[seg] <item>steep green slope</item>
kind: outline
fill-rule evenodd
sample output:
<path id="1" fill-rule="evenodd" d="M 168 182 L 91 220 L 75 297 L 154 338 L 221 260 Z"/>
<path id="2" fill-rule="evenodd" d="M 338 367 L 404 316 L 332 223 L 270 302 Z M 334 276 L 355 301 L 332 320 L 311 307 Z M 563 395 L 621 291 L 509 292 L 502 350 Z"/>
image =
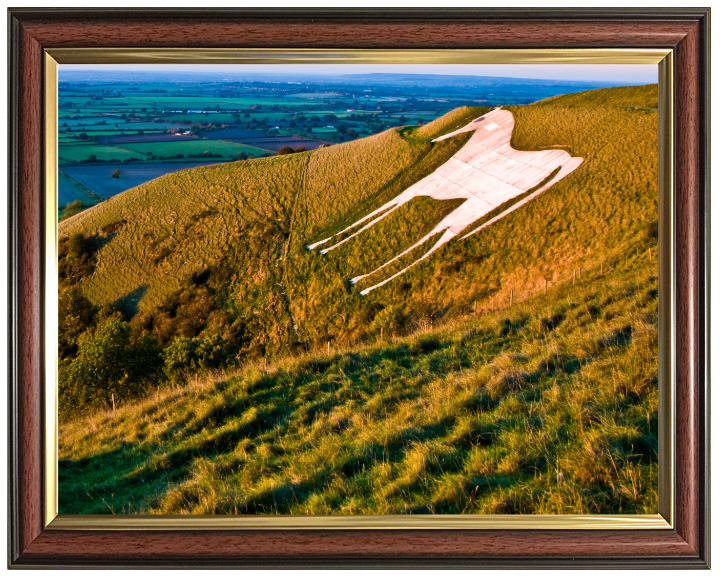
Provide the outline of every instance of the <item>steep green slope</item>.
<path id="1" fill-rule="evenodd" d="M 59 508 L 61 513 L 271 514 L 548 513 L 655 513 L 657 509 L 657 263 L 643 254 L 629 258 L 629 262 L 554 288 L 543 294 L 479 317 L 465 317 L 445 327 L 400 338 L 387 338 L 366 346 L 249 365 L 238 372 L 190 382 L 186 387 L 156 391 L 145 399 L 60 426 Z"/>
<path id="2" fill-rule="evenodd" d="M 509 299 L 511 289 L 515 299 L 521 299 L 544 288 L 546 278 L 551 285 L 573 276 L 573 270 L 624 260 L 627 252 L 646 246 L 648 233 L 657 226 L 657 109 L 643 107 L 657 103 L 657 86 L 652 86 L 599 90 L 555 98 L 528 106 L 510 107 L 517 120 L 512 145 L 521 151 L 560 148 L 585 159 L 578 169 L 537 198 L 493 225 L 465 240 L 457 239 L 442 248 L 437 255 L 411 270 L 401 278 L 370 294 L 380 302 L 391 300 L 410 310 L 429 300 L 436 310 L 448 305 L 450 314 L 467 310 L 476 299 L 482 308 L 490 308 Z M 384 275 L 373 276 L 358 285 L 359 290 L 393 274 L 391 269 Z M 329 259 L 344 257 L 340 249 L 328 254 Z"/>
<path id="3" fill-rule="evenodd" d="M 305 246 L 339 231 L 435 169 L 464 144 L 469 134 L 432 145 L 429 139 L 463 125 L 483 111 L 463 108 L 425 127 L 390 131 L 363 140 L 303 154 L 196 169 L 164 177 L 116 197 L 61 223 L 60 509 L 62 513 L 653 513 L 657 505 L 657 86 L 579 93 L 511 109 L 517 121 L 512 143 L 519 149 L 563 148 L 585 160 L 579 169 L 528 204 L 466 240 L 455 239 L 405 275 L 364 297 L 347 280 L 380 264 L 418 239 L 457 203 L 419 198 L 324 257 Z M 204 373 L 185 383 L 182 372 Z M 205 376 L 219 366 L 228 373 Z M 113 393 L 118 412 L 108 408 Z"/>
<path id="4" fill-rule="evenodd" d="M 158 308 L 212 270 L 221 271 L 222 282 L 213 305 L 249 327 L 254 347 L 261 353 L 278 352 L 299 341 L 292 326 L 303 322 L 305 308 L 314 304 L 312 295 L 296 303 L 292 301 L 299 284 L 309 291 L 318 290 L 317 301 L 346 296 L 344 272 L 330 269 L 306 252 L 305 245 L 318 234 L 339 229 L 348 220 L 375 203 L 386 201 L 442 164 L 463 145 L 470 135 L 437 145 L 413 136 L 413 129 L 388 131 L 365 139 L 310 152 L 176 172 L 126 192 L 60 224 L 60 239 L 81 233 L 96 245 L 94 272 L 82 281 L 82 292 L 96 305 L 114 303 L 129 316 L 136 315 L 136 325 L 151 333 Z M 393 216 L 391 228 L 402 237 L 427 230 L 456 203 L 418 202 Z M 468 107 L 434 123 L 431 135 L 452 130 L 487 110 Z M 299 327 L 302 342 L 312 333 Z M 320 308 L 333 311 L 324 301 Z"/>
<path id="5" fill-rule="evenodd" d="M 627 256 L 648 250 L 657 236 L 657 109 L 657 85 L 599 90 L 553 98 L 528 106 L 510 108 L 517 121 L 512 145 L 525 150 L 560 148 L 585 159 L 578 169 L 531 202 L 466 240 L 457 238 L 399 278 L 363 297 L 358 291 L 391 275 L 404 261 L 352 286 L 348 279 L 374 268 L 416 241 L 458 204 L 419 198 L 395 211 L 379 224 L 324 256 L 305 248 L 308 244 L 335 234 L 440 166 L 468 140 L 470 132 L 435 144 L 430 138 L 452 131 L 486 110 L 469 108 L 456 110 L 424 127 L 391 130 L 372 137 L 311 152 L 188 170 L 168 175 L 117 196 L 61 223 L 61 239 L 80 233 L 91 240 L 83 262 L 63 255 L 63 286 L 75 284 L 94 305 L 116 304 L 131 322 L 133 339 L 146 335 L 166 347 L 181 337 L 220 337 L 227 349 L 225 364 L 237 364 L 256 358 L 305 353 L 319 347 L 359 345 L 383 334 L 407 334 L 429 323 L 446 322 L 475 310 L 482 312 L 502 307 L 512 298 L 516 303 L 579 275 L 623 264 Z M 69 362 L 80 342 L 82 327 L 73 326 L 66 348 Z M 87 325 L 87 335 L 114 313 L 107 309 Z M 67 240 L 61 240 L 61 254 L 67 254 Z"/>

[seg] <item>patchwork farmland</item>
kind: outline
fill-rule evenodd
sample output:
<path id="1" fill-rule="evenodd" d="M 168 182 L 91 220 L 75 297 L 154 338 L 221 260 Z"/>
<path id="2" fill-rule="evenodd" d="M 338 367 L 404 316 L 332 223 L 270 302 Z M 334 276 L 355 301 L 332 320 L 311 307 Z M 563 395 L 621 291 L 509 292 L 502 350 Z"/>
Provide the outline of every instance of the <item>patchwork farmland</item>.
<path id="1" fill-rule="evenodd" d="M 582 83 L 513 84 L 481 83 L 482 88 L 472 89 L 465 83 L 446 79 L 441 83 L 428 83 L 426 77 L 406 79 L 403 84 L 386 85 L 382 79 L 343 77 L 332 86 L 309 79 L 299 82 L 291 78 L 251 79 L 223 79 L 222 88 L 215 77 L 190 81 L 178 75 L 157 76 L 138 82 L 136 77 L 84 75 L 60 69 L 58 135 L 60 167 L 84 185 L 84 189 L 61 178 L 60 207 L 76 200 L 87 208 L 101 198 L 127 190 L 122 184 L 139 185 L 139 174 L 166 174 L 190 162 L 217 163 L 265 157 L 296 150 L 313 150 L 369 136 L 393 127 L 423 125 L 459 106 L 484 104 L 491 95 L 496 104 L 526 103 L 555 94 L 581 89 Z M 134 177 L 112 182 L 91 180 L 98 166 L 106 168 L 122 169 L 132 166 L 153 165 L 157 169 L 133 170 Z"/>

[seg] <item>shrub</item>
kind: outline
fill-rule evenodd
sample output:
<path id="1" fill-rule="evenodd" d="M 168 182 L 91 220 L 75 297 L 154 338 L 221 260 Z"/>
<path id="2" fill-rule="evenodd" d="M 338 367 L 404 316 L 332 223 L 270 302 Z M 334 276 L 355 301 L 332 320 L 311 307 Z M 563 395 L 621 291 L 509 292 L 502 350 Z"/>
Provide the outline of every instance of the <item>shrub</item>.
<path id="1" fill-rule="evenodd" d="M 60 358 L 66 357 L 76 352 L 78 337 L 91 327 L 93 322 L 93 305 L 82 293 L 78 287 L 65 288 L 59 291 L 58 307 L 59 353 Z"/>
<path id="2" fill-rule="evenodd" d="M 130 341 L 130 327 L 128 323 L 117 319 L 101 325 L 93 335 L 88 335 L 80 338 L 78 354 L 75 360 L 61 368 L 59 376 L 60 416 L 65 419 L 99 408 L 106 408 L 112 405 L 113 395 L 116 403 L 125 402 L 143 395 L 152 381 L 157 364 L 158 354 L 152 340 L 145 338 L 135 344 Z"/>
<path id="3" fill-rule="evenodd" d="M 60 217 L 60 221 L 62 221 L 81 212 L 86 208 L 81 201 L 76 199 L 72 202 L 66 204 L 63 210 L 62 216 Z"/>
<path id="4" fill-rule="evenodd" d="M 373 327 L 378 330 L 382 329 L 394 333 L 400 332 L 406 327 L 408 320 L 406 315 L 396 306 L 390 305 L 379 312 L 373 321 Z"/>
<path id="5" fill-rule="evenodd" d="M 95 268 L 96 259 L 95 261 L 94 243 L 85 238 L 82 233 L 74 234 L 69 238 L 62 238 L 59 243 L 58 262 L 59 283 L 61 288 L 76 285 L 84 278 L 86 278 L 92 274 Z"/>
<path id="6" fill-rule="evenodd" d="M 165 348 L 162 354 L 164 363 L 164 374 L 171 383 L 180 383 L 186 374 L 191 373 L 205 375 L 211 370 L 226 366 L 229 362 L 230 356 L 225 347 L 223 339 L 218 335 L 209 335 L 202 338 L 176 337 L 171 344 Z"/>
<path id="7" fill-rule="evenodd" d="M 656 220 L 648 224 L 646 228 L 645 234 L 647 239 L 651 241 L 658 241 L 658 221 Z"/>
<path id="8" fill-rule="evenodd" d="M 78 258 L 89 251 L 89 244 L 88 242 L 82 233 L 75 233 L 70 236 L 68 242 L 68 255 L 72 258 Z"/>
<path id="9" fill-rule="evenodd" d="M 121 174 L 121 170 L 120 169 L 116 169 L 112 172 L 111 177 L 114 179 L 119 179 L 119 178 Z"/>

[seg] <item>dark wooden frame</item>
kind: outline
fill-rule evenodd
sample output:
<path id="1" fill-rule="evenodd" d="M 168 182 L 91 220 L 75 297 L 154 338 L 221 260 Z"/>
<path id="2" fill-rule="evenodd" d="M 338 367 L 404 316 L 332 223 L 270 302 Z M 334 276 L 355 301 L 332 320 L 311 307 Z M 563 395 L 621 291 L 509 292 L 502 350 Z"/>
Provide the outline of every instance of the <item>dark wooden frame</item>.
<path id="1" fill-rule="evenodd" d="M 709 372 L 709 9 L 471 10 L 266 10 L 10 9 L 9 14 L 9 184 L 9 438 L 9 564 L 13 567 L 75 566 L 396 567 L 548 567 L 552 566 L 633 567 L 707 567 L 709 562 L 708 400 Z M 44 186 L 43 165 L 43 49 L 63 47 L 407 48 L 670 48 L 674 51 L 676 247 L 676 481 L 674 530 L 593 531 L 433 530 L 367 530 L 61 531 L 44 529 L 42 431 Z"/>

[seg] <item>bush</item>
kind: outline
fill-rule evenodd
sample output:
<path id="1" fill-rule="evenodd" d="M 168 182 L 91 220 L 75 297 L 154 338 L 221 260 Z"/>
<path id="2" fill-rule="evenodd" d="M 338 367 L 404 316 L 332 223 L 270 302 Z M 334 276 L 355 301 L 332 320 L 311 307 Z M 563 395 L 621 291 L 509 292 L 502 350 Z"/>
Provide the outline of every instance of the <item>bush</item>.
<path id="1" fill-rule="evenodd" d="M 59 354 L 60 358 L 66 357 L 76 352 L 78 339 L 81 335 L 92 326 L 93 322 L 94 307 L 77 286 L 60 290 L 58 302 L 58 320 Z"/>
<path id="2" fill-rule="evenodd" d="M 646 227 L 645 235 L 648 240 L 653 241 L 658 241 L 658 221 L 656 221 L 649 223 Z"/>
<path id="3" fill-rule="evenodd" d="M 165 375 L 170 382 L 176 384 L 182 382 L 186 374 L 190 373 L 205 375 L 211 370 L 226 366 L 230 360 L 230 354 L 226 351 L 223 339 L 217 334 L 198 338 L 177 337 L 163 350 L 164 371 Z"/>
<path id="4" fill-rule="evenodd" d="M 70 236 L 68 242 L 68 255 L 72 258 L 80 258 L 81 256 L 89 251 L 89 244 L 88 242 L 82 233 L 75 233 Z"/>
<path id="5" fill-rule="evenodd" d="M 60 217 L 60 221 L 62 221 L 81 212 L 86 208 L 81 201 L 76 199 L 72 202 L 65 205 L 62 216 Z"/>
<path id="6" fill-rule="evenodd" d="M 116 169 L 112 172 L 111 177 L 114 179 L 119 179 L 119 178 L 121 174 L 121 170 L 120 169 Z"/>
<path id="7" fill-rule="evenodd" d="M 58 262 L 58 272 L 60 288 L 64 288 L 69 286 L 78 285 L 84 277 L 86 278 L 92 274 L 95 268 L 95 245 L 90 239 L 86 239 L 82 234 L 75 234 L 68 238 L 61 238 L 59 243 Z"/>
<path id="8" fill-rule="evenodd" d="M 390 305 L 379 312 L 373 322 L 373 327 L 378 330 L 382 329 L 386 332 L 397 333 L 401 331 L 406 327 L 408 320 L 405 314 L 396 306 Z"/>
<path id="9" fill-rule="evenodd" d="M 86 413 L 92 410 L 111 407 L 113 396 L 116 404 L 129 401 L 144 394 L 152 382 L 158 363 L 158 349 L 148 337 L 134 344 L 130 341 L 130 328 L 129 323 L 115 319 L 101 325 L 93 335 L 85 335 L 79 339 L 79 350 L 75 360 L 62 366 L 59 375 L 60 417 L 65 419 Z"/>

